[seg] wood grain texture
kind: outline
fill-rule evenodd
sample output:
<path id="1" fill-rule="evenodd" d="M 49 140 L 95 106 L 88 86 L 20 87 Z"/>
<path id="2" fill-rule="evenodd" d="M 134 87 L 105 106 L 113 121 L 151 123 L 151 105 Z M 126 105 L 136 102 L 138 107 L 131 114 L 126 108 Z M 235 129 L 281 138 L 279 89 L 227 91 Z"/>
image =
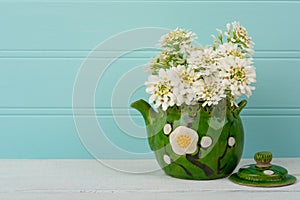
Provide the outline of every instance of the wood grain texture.
<path id="1" fill-rule="evenodd" d="M 0 195 L 1 199 L 58 199 L 116 199 L 170 199 L 193 199 L 200 196 L 206 199 L 222 198 L 223 199 L 244 199 L 249 200 L 254 198 L 259 200 L 296 199 L 299 197 L 300 191 L 299 183 L 289 186 L 278 188 L 255 188 L 237 185 L 230 182 L 227 178 L 223 179 L 208 181 L 196 181 L 175 179 L 166 175 L 160 170 L 151 173 L 139 174 L 129 174 L 116 171 L 104 166 L 95 160 L 0 160 Z M 300 178 L 300 173 L 299 169 L 300 159 L 274 159 L 273 163 L 287 167 L 290 173 Z M 142 169 L 146 165 L 153 164 L 154 160 L 119 160 L 117 161 L 111 161 L 119 165 L 130 166 L 135 165 Z M 254 162 L 251 160 L 243 160 L 240 165 L 248 164 Z"/>

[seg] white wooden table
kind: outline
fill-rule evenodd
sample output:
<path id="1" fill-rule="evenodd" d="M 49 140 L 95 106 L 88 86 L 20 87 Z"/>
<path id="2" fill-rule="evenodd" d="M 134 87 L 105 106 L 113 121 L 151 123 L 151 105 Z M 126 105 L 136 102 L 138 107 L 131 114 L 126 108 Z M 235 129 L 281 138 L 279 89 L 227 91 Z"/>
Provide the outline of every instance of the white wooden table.
<path id="1" fill-rule="evenodd" d="M 157 200 L 162 199 L 218 199 L 223 200 L 228 199 L 233 200 L 237 199 L 248 200 L 268 200 L 266 199 L 274 200 L 278 199 L 283 200 L 300 200 L 300 186 L 298 182 L 290 186 L 275 188 L 256 188 L 236 185 L 230 182 L 228 178 L 210 181 L 196 181 L 175 179 L 166 175 L 160 170 L 151 173 L 137 174 L 130 174 L 113 170 L 103 165 L 95 160 L 0 160 L 0 200 L 34 199 L 43 200 L 53 199 L 58 200 L 71 200 L 128 199 L 132 200 L 136 199 L 141 200 L 153 199 Z M 300 181 L 300 158 L 295 159 L 274 159 L 272 163 L 286 167 L 290 173 L 296 176 Z M 143 161 L 117 160 L 112 162 L 121 166 L 129 166 L 133 164 L 138 168 L 142 168 L 156 161 L 149 160 Z M 242 160 L 241 165 L 248 163 L 253 163 L 253 160 Z"/>

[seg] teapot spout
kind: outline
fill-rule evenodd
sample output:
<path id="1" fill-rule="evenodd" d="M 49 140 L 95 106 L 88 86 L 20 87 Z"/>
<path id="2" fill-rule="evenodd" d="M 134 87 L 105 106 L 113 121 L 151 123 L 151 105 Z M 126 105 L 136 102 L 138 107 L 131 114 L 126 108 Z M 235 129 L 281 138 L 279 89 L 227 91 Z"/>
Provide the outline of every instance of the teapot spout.
<path id="1" fill-rule="evenodd" d="M 131 104 L 131 107 L 137 109 L 142 115 L 145 121 L 145 124 L 148 125 L 151 123 L 151 119 L 153 115 L 157 114 L 154 110 L 150 105 L 149 103 L 142 99 L 141 99 L 137 101 L 136 101 Z"/>
<path id="2" fill-rule="evenodd" d="M 155 137 L 156 139 L 161 136 L 156 136 L 157 134 L 161 132 L 163 128 L 166 123 L 166 116 L 167 118 L 166 112 L 162 111 L 163 110 L 158 109 L 158 113 L 151 107 L 149 103 L 141 99 L 131 104 L 131 107 L 137 109 L 142 115 L 144 119 L 146 126 L 148 138 L 148 140 L 151 150 L 155 151 L 162 148 L 162 146 L 156 144 L 155 141 Z M 159 142 L 159 144 L 163 144 L 165 143 Z"/>

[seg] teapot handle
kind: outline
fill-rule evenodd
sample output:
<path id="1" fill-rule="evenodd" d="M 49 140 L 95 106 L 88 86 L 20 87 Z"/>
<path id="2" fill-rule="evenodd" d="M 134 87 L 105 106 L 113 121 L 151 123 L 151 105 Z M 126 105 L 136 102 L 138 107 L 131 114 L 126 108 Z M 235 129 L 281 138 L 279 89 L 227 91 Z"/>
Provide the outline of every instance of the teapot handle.
<path id="1" fill-rule="evenodd" d="M 234 112 L 235 116 L 239 116 L 239 115 L 242 110 L 247 104 L 247 100 L 243 100 L 238 103 L 238 107 L 235 108 Z"/>

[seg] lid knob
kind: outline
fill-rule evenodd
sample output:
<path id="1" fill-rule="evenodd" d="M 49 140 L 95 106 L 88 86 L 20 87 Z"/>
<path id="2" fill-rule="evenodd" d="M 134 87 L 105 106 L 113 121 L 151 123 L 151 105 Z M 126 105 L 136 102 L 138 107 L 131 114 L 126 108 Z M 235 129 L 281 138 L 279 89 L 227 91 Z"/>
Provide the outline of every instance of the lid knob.
<path id="1" fill-rule="evenodd" d="M 270 167 L 271 165 L 270 163 L 272 159 L 272 153 L 270 152 L 264 151 L 262 152 L 258 152 L 254 155 L 254 159 L 256 162 L 256 166 L 261 168 Z"/>

